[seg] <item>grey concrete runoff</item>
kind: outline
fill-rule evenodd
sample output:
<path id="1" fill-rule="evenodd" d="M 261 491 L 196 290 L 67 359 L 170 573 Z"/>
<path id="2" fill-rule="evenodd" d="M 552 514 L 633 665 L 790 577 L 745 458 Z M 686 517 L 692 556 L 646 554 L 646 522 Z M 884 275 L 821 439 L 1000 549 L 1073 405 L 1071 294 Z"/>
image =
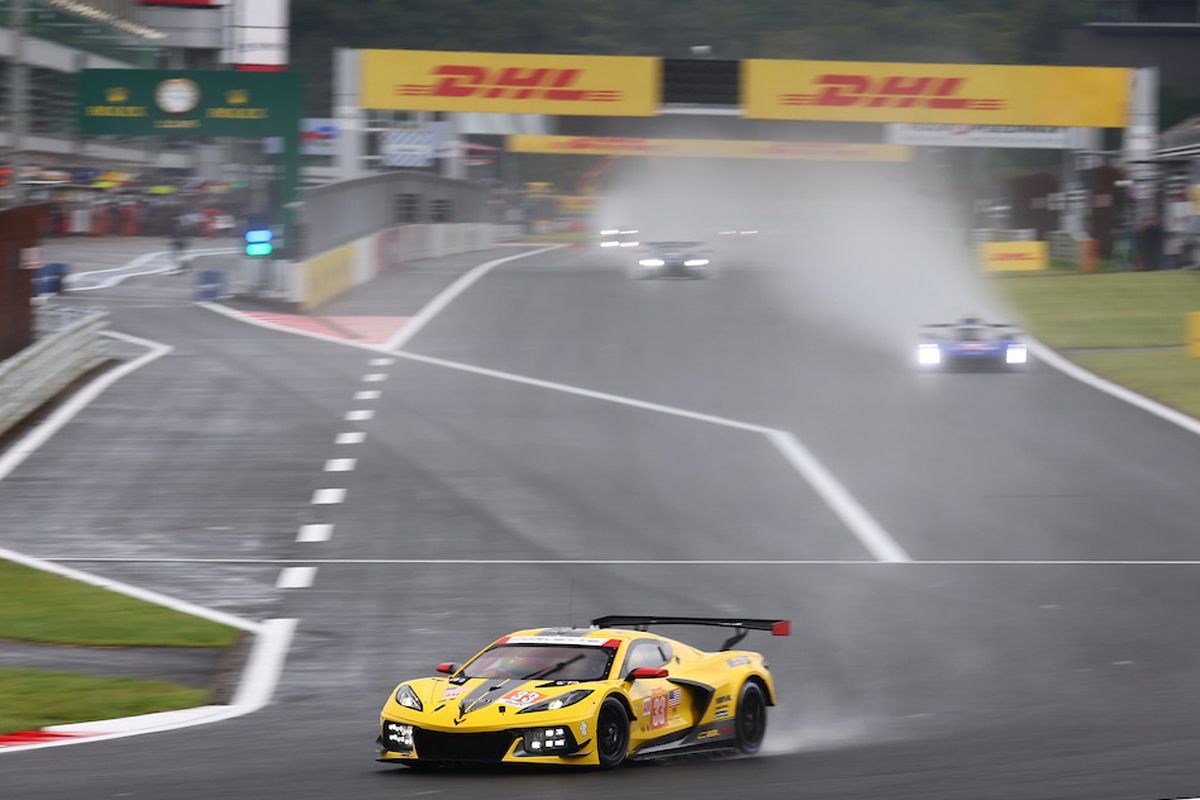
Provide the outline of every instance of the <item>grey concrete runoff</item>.
<path id="1" fill-rule="evenodd" d="M 503 797 L 887 798 L 894 800 L 1195 797 L 1199 654 L 1192 635 L 1200 594 L 1195 565 L 1093 564 L 1092 560 L 1198 560 L 1200 438 L 1037 363 L 1020 374 L 921 374 L 910 368 L 904 331 L 878 336 L 870 309 L 849 313 L 815 290 L 815 256 L 799 247 L 786 264 L 732 264 L 713 282 L 642 283 L 580 251 L 562 250 L 502 265 L 453 302 L 408 344 L 410 352 L 442 361 L 371 364 L 380 354 L 252 327 L 189 304 L 165 277 L 135 278 L 108 293 L 113 329 L 175 345 L 176 351 L 118 383 L 0 485 L 0 542 L 83 568 L 257 619 L 283 616 L 301 619 L 274 705 L 260 713 L 212 726 L 0 757 L 5 796 L 51 800 L 132 795 L 158 798 Z M 747 639 L 768 656 L 780 688 L 761 758 L 678 762 L 611 772 L 407 771 L 372 762 L 377 710 L 399 678 L 426 674 L 512 629 L 639 612 L 791 617 L 792 637 Z M 875 563 L 828 506 L 762 436 L 552 388 L 553 382 L 791 431 L 913 557 L 913 564 Z M 413 314 L 429 291 L 426 271 L 397 274 L 338 301 L 337 314 Z M 387 373 L 374 400 L 352 399 L 374 372 Z M 312 505 L 317 489 L 345 489 L 341 503 Z M 324 472 L 329 458 L 356 458 L 353 472 Z M 699 646 L 716 645 L 712 632 L 681 631 Z M 358 425 L 343 418 L 356 407 L 375 412 Z M 477 365 L 497 373 L 466 372 L 443 362 Z M 542 384 L 508 381 L 500 373 L 537 378 Z M 315 568 L 282 578 L 281 567 Z M 776 563 L 821 558 L 841 564 Z"/>
<path id="2" fill-rule="evenodd" d="M 88 647 L 19 642 L 0 640 L 0 667 L 38 669 L 82 674 L 100 677 L 126 677 L 166 681 L 193 688 L 211 688 L 218 668 L 227 651 L 220 648 L 102 647 Z"/>

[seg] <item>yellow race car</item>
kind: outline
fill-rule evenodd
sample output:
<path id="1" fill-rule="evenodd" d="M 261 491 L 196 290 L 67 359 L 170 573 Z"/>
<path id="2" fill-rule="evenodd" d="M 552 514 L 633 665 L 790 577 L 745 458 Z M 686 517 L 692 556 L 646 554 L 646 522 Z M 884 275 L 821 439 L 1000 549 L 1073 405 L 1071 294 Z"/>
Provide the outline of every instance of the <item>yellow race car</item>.
<path id="1" fill-rule="evenodd" d="M 702 749 L 725 749 L 751 754 L 759 750 L 766 732 L 767 708 L 776 702 L 773 678 L 761 653 L 732 649 L 753 629 L 788 636 L 791 624 L 785 620 L 628 616 L 610 616 L 593 620 L 591 629 L 557 628 L 521 630 L 496 640 L 464 664 L 442 663 L 436 669 L 447 677 L 423 678 L 399 683 L 381 711 L 378 760 L 410 766 L 505 763 L 617 767 L 629 758 L 647 758 Z M 649 625 L 718 626 L 735 631 L 718 652 L 707 652 L 647 631 Z"/>

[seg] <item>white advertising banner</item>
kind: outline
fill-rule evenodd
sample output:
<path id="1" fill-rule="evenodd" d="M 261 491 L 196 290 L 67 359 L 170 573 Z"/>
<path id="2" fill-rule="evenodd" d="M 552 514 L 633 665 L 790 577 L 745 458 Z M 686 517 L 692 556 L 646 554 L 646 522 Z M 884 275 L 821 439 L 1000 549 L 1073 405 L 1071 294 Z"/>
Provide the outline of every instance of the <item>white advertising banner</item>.
<path id="1" fill-rule="evenodd" d="M 1089 128 L 1034 126 L 927 124 L 893 123 L 887 125 L 887 143 L 900 145 L 947 147 L 984 147 L 1050 149 L 1092 149 L 1096 140 L 1095 131 Z"/>

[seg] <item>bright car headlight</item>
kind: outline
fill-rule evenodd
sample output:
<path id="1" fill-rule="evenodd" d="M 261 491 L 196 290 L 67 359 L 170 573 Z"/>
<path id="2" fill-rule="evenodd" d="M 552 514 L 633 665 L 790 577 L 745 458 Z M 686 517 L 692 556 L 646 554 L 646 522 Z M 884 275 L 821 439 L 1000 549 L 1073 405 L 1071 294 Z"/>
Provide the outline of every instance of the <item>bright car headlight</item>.
<path id="1" fill-rule="evenodd" d="M 1023 344 L 1010 345 L 1006 348 L 1005 359 L 1006 363 L 1011 364 L 1023 364 L 1027 362 L 1027 347 Z"/>
<path id="2" fill-rule="evenodd" d="M 661 267 L 665 264 L 664 260 L 657 258 L 648 258 L 639 260 L 639 265 L 645 267 Z"/>
<path id="3" fill-rule="evenodd" d="M 423 704 L 409 685 L 404 684 L 397 689 L 395 695 L 396 702 L 403 707 L 418 711 L 423 711 Z"/>
<path id="4" fill-rule="evenodd" d="M 600 235 L 605 236 L 610 236 L 619 234 L 621 232 L 617 229 L 606 229 L 600 231 Z"/>
<path id="5" fill-rule="evenodd" d="M 600 242 L 600 246 L 603 248 L 609 248 L 616 247 L 620 246 L 620 242 L 613 240 L 605 240 Z"/>
<path id="6" fill-rule="evenodd" d="M 518 714 L 546 711 L 554 711 L 578 703 L 593 693 L 592 689 L 581 689 L 571 691 L 521 710 Z"/>
<path id="7" fill-rule="evenodd" d="M 925 365 L 933 365 L 940 364 L 941 360 L 941 353 L 938 345 L 930 343 L 921 343 L 918 346 L 917 358 L 918 356 L 918 363 Z"/>
<path id="8" fill-rule="evenodd" d="M 626 242 L 621 242 L 619 246 L 624 248 L 627 247 L 636 247 L 640 245 L 640 242 L 636 241 L 624 241 Z"/>
<path id="9" fill-rule="evenodd" d="M 709 264 L 709 259 L 700 258 L 698 259 L 693 259 L 685 260 L 684 266 L 689 267 L 698 267 L 705 266 Z"/>

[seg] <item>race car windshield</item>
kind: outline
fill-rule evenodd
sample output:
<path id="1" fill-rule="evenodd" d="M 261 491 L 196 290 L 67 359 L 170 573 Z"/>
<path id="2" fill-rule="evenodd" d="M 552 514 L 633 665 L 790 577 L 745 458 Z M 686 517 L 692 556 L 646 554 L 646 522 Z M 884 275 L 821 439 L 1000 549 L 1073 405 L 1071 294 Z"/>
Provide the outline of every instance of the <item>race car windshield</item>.
<path id="1" fill-rule="evenodd" d="M 466 666 L 460 674 L 468 678 L 509 679 L 530 680 L 543 678 L 558 681 L 589 681 L 606 679 L 614 652 L 605 648 L 593 646 L 553 645 L 523 645 L 500 645 L 487 651 Z"/>
<path id="2" fill-rule="evenodd" d="M 973 328 L 963 328 L 958 330 L 958 341 L 971 342 L 985 341 L 987 337 L 986 333 L 983 329 Z"/>

